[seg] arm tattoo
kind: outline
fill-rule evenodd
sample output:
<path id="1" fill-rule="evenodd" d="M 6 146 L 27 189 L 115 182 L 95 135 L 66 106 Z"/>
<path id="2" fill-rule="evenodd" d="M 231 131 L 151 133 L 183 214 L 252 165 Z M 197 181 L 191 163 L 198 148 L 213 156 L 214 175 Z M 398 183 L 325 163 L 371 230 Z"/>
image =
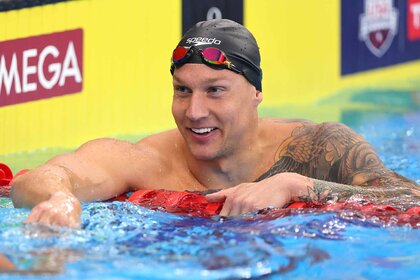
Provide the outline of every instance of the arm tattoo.
<path id="1" fill-rule="evenodd" d="M 339 200 L 358 194 L 376 198 L 394 197 L 409 193 L 420 198 L 420 190 L 416 183 L 386 168 L 372 147 L 359 135 L 343 124 L 337 123 L 324 123 L 322 124 L 303 124 L 294 129 L 290 137 L 280 144 L 275 156 L 275 164 L 256 180 L 258 181 L 282 172 L 295 172 L 314 179 L 314 187 L 308 188 L 309 194 L 306 199 L 321 201 L 330 199 Z"/>
<path id="2" fill-rule="evenodd" d="M 367 197 L 371 198 L 376 199 L 380 201 L 386 198 L 398 198 L 402 195 L 412 196 L 412 191 L 407 188 L 381 188 L 375 187 L 357 186 L 353 186 L 347 185 L 331 182 L 313 179 L 313 186 L 307 185 L 308 194 L 297 198 L 302 201 L 319 202 L 323 203 L 328 202 L 339 202 L 344 201 L 349 198 L 357 194 L 363 197 Z"/>

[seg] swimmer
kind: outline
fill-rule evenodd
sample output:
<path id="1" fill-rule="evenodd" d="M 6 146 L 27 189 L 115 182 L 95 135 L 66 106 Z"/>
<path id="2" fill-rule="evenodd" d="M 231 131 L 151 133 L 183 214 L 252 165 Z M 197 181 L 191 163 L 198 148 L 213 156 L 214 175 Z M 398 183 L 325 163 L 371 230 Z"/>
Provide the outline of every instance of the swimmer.
<path id="1" fill-rule="evenodd" d="M 76 227 L 80 226 L 81 202 L 106 200 L 127 192 L 143 189 L 164 189 L 176 191 L 193 191 L 212 192 L 205 197 L 210 202 L 225 202 L 220 214 L 224 216 L 233 216 L 269 207 L 284 207 L 295 201 L 325 202 L 330 201 L 341 202 L 355 195 L 375 199 L 383 199 L 407 196 L 419 201 L 418 184 L 386 168 L 370 144 L 359 135 L 343 124 L 330 122 L 317 124 L 306 120 L 259 118 L 257 109 L 263 98 L 259 48 L 253 35 L 243 26 L 232 21 L 223 19 L 200 22 L 187 31 L 172 53 L 171 72 L 173 76 L 173 89 L 172 112 L 177 128 L 144 138 L 135 143 L 109 139 L 98 139 L 87 142 L 73 152 L 57 156 L 14 180 L 11 195 L 15 207 L 27 207 L 33 209 L 25 222 Z"/>

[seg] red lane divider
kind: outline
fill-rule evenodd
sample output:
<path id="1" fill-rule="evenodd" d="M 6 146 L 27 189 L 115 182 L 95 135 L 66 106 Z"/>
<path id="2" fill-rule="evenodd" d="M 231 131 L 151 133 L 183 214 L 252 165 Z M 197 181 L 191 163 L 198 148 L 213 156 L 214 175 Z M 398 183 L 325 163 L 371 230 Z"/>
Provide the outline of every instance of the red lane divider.
<path id="1" fill-rule="evenodd" d="M 189 214 L 203 217 L 207 217 L 219 214 L 223 206 L 223 203 L 208 203 L 203 194 L 181 191 L 183 192 L 156 190 L 140 190 L 133 193 L 127 200 L 134 204 L 141 205 L 153 209 L 162 209 L 162 208 L 168 212 L 182 214 Z"/>
<path id="2" fill-rule="evenodd" d="M 8 197 L 11 189 L 10 185 L 13 178 L 13 174 L 11 169 L 5 164 L 4 163 L 0 163 L 0 197 Z"/>
<path id="3" fill-rule="evenodd" d="M 13 178 L 13 174 L 11 169 L 5 164 L 4 163 L 0 163 L 0 186 L 9 186 L 10 183 Z"/>
<path id="4" fill-rule="evenodd" d="M 172 213 L 181 214 L 188 214 L 203 217 L 207 217 L 219 214 L 223 206 L 223 203 L 214 203 L 208 202 L 203 194 L 184 191 L 152 190 L 139 190 L 129 194 L 127 193 L 106 201 L 128 201 L 136 205 L 139 205 L 150 209 L 161 210 Z M 393 217 L 397 217 L 398 224 L 408 223 L 415 227 L 420 227 L 420 206 L 416 206 L 404 211 L 399 210 L 394 207 L 387 205 L 379 205 L 371 203 L 364 204 L 348 202 L 328 204 L 307 203 L 307 202 L 292 202 L 287 208 L 290 209 L 306 209 L 304 208 L 319 209 L 328 211 L 349 210 L 356 210 L 366 215 L 378 217 L 387 223 Z M 21 170 L 14 177 L 10 168 L 5 163 L 0 163 L 0 196 L 8 198 L 13 179 L 29 171 L 28 169 Z"/>
<path id="5" fill-rule="evenodd" d="M 198 193 L 169 191 L 165 190 L 139 190 L 130 195 L 125 194 L 116 198 L 115 200 L 122 201 L 129 201 L 133 203 L 150 209 L 161 210 L 172 213 L 181 214 L 190 214 L 196 216 L 207 217 L 219 214 L 223 206 L 223 203 L 213 203 L 207 202 L 204 195 Z M 365 203 L 365 204 L 349 202 L 326 204 L 310 203 L 300 201 L 291 203 L 287 208 L 290 209 L 318 209 L 327 211 L 350 210 L 357 211 L 367 216 L 380 218 L 383 222 L 388 222 L 392 219 L 396 218 L 398 224 L 409 224 L 416 228 L 420 227 L 420 206 L 411 208 L 406 211 L 401 211 L 394 207 L 387 205 L 379 205 L 371 203 Z"/>

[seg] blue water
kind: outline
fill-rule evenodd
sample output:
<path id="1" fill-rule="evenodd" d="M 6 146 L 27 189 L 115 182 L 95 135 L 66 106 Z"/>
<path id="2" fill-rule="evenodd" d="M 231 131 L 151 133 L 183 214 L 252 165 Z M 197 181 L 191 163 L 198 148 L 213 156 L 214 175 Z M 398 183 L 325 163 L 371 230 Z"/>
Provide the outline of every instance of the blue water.
<path id="1" fill-rule="evenodd" d="M 207 219 L 169 214 L 150 210 L 127 203 L 88 203 L 83 206 L 82 228 L 77 230 L 22 224 L 29 212 L 23 209 L 13 209 L 8 199 L 0 197 L 0 251 L 10 258 L 21 269 L 33 269 L 42 275 L 32 273 L 25 275 L 0 274 L 0 279 L 181 279 L 234 279 L 243 278 L 266 279 L 405 279 L 420 279 L 420 230 L 406 225 L 397 226 L 392 222 L 387 224 L 375 218 L 370 218 L 349 210 L 332 213 L 324 213 L 313 210 L 279 210 L 265 216 L 255 214 L 229 219 Z M 381 119 L 352 127 L 372 143 L 388 167 L 420 183 L 420 113 Z"/>

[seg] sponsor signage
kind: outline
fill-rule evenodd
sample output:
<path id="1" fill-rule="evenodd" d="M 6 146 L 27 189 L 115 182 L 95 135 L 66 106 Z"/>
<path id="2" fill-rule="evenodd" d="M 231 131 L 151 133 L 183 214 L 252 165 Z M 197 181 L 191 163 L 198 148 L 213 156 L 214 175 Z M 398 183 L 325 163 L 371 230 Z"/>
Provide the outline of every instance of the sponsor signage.
<path id="1" fill-rule="evenodd" d="M 409 40 L 412 41 L 420 40 L 420 0 L 408 0 L 408 13 L 407 22 L 408 30 L 407 28 L 408 36 Z"/>
<path id="2" fill-rule="evenodd" d="M 230 1 L 222 0 L 182 0 L 182 35 L 197 22 L 202 21 L 213 19 L 221 19 L 219 18 L 229 19 L 233 20 L 243 25 L 243 0 L 228 0 Z"/>
<path id="3" fill-rule="evenodd" d="M 25 102 L 75 93 L 81 92 L 83 84 L 83 29 L 77 29 L 75 30 L 67 31 L 0 42 L 0 106 L 10 105 Z"/>
<path id="4" fill-rule="evenodd" d="M 395 1 L 393 0 L 341 0 L 341 74 L 344 75 L 388 66 L 410 61 L 420 59 L 420 0 Z"/>

